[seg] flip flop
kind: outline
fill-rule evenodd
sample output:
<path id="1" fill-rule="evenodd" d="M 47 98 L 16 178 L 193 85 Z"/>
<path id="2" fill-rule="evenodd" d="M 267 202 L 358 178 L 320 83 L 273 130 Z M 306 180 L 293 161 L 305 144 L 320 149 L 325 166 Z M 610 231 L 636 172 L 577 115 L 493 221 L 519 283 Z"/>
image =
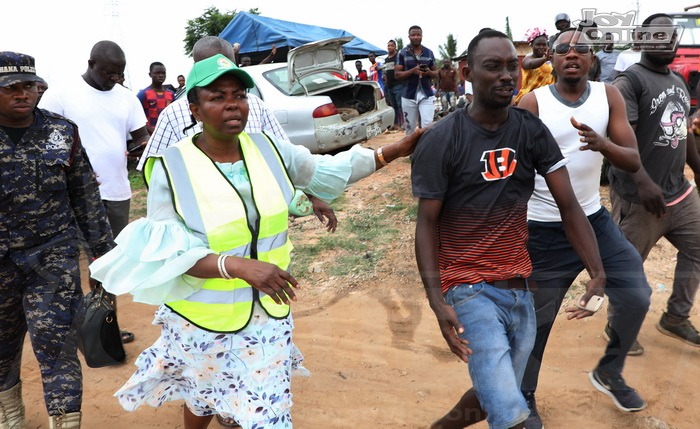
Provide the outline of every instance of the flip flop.
<path id="1" fill-rule="evenodd" d="M 133 342 L 135 338 L 134 334 L 128 331 L 122 330 L 121 333 L 122 343 L 126 344 L 127 343 Z"/>
<path id="2" fill-rule="evenodd" d="M 220 415 L 216 414 L 216 419 L 219 424 L 224 427 L 231 428 L 240 428 L 241 426 L 237 423 L 235 419 L 231 418 L 225 418 Z"/>

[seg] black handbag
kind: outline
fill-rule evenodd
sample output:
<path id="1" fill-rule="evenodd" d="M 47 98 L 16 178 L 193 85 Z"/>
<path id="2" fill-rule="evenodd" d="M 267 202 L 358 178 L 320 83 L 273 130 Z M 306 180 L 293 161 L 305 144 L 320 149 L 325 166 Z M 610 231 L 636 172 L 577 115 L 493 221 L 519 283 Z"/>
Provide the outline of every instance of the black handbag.
<path id="1" fill-rule="evenodd" d="M 113 305 L 108 294 L 99 283 L 93 290 L 84 297 L 85 311 L 85 317 L 78 333 L 78 346 L 83 355 L 88 366 L 94 368 L 121 364 L 126 360 L 126 354 L 122 342 L 121 333 Z"/>

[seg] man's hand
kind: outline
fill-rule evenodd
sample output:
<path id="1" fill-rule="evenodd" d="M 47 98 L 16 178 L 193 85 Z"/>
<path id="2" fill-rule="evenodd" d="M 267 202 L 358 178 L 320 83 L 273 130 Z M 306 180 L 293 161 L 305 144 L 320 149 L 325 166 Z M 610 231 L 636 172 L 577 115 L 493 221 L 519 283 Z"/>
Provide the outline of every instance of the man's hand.
<path id="1" fill-rule="evenodd" d="M 400 140 L 391 144 L 396 146 L 397 150 L 398 148 L 395 158 L 410 156 L 414 151 L 420 139 L 424 132 L 432 126 L 432 123 L 426 127 L 422 128 L 416 128 L 411 134 L 404 137 Z M 386 154 L 386 148 L 385 151 Z"/>
<path id="2" fill-rule="evenodd" d="M 606 137 L 602 137 L 589 126 L 579 122 L 572 116 L 570 119 L 571 124 L 577 129 L 579 130 L 580 140 L 584 144 L 578 150 L 590 150 L 598 152 L 602 152 L 610 142 Z"/>
<path id="3" fill-rule="evenodd" d="M 473 352 L 468 346 L 468 341 L 460 337 L 459 334 L 463 333 L 464 329 L 452 307 L 443 302 L 436 305 L 430 305 L 436 315 L 441 332 L 449 347 L 453 354 L 454 354 L 467 364 L 468 358 Z"/>
<path id="4" fill-rule="evenodd" d="M 314 213 L 321 222 L 323 224 L 324 224 L 329 232 L 335 232 L 338 222 L 333 209 L 330 205 L 323 201 L 311 195 L 307 195 L 312 204 Z"/>
<path id="5" fill-rule="evenodd" d="M 650 180 L 646 180 L 637 183 L 639 196 L 645 209 L 651 213 L 656 215 L 659 219 L 664 216 L 667 211 L 667 209 L 662 190 L 657 184 Z"/>
<path id="6" fill-rule="evenodd" d="M 700 130 L 700 109 L 699 109 L 691 116 L 690 127 L 690 129 L 693 133 L 697 134 Z"/>
<path id="7" fill-rule="evenodd" d="M 607 280 L 603 277 L 601 278 L 590 279 L 586 285 L 586 291 L 582 297 L 578 305 L 582 307 L 586 305 L 593 295 L 604 296 L 604 288 Z M 575 319 L 580 319 L 592 316 L 595 313 L 575 306 L 566 308 L 565 310 L 568 320 Z"/>

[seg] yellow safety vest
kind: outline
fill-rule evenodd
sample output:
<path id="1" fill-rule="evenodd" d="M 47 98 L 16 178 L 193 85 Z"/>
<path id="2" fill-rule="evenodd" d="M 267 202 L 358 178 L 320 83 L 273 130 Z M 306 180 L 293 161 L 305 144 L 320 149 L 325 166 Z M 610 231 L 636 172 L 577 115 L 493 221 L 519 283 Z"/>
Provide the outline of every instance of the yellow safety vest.
<path id="1" fill-rule="evenodd" d="M 260 216 L 255 229 L 251 228 L 247 219 L 245 204 L 235 188 L 210 158 L 194 145 L 192 138 L 183 140 L 164 151 L 160 156 L 148 159 L 143 174 L 148 184 L 156 158 L 161 159 L 173 194 L 175 209 L 189 229 L 214 251 L 232 256 L 256 259 L 274 264 L 285 270 L 289 267 L 292 248 L 288 235 L 288 207 L 294 195 L 294 188 L 276 148 L 264 134 L 241 134 L 239 138 L 242 159 L 245 163 L 250 180 L 254 203 Z M 289 313 L 289 305 L 275 303 L 269 296 L 252 287 L 240 278 L 229 280 L 214 278 L 205 281 L 201 289 L 183 300 L 166 303 L 167 306 L 198 327 L 215 332 L 238 332 L 247 325 L 252 315 L 253 301 L 258 301 L 272 318 L 285 318 Z"/>

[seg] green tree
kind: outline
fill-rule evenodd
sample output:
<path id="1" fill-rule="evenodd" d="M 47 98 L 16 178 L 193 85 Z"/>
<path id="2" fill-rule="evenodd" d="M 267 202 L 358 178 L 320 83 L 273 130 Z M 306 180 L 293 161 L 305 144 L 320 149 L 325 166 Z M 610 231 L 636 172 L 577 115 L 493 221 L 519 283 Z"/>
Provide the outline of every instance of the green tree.
<path id="1" fill-rule="evenodd" d="M 403 41 L 401 37 L 396 37 L 394 40 L 396 41 L 397 47 L 397 51 L 402 49 L 404 46 L 404 45 Z"/>
<path id="2" fill-rule="evenodd" d="M 197 40 L 205 36 L 218 36 L 235 16 L 238 11 L 235 10 L 224 13 L 220 12 L 218 8 L 214 7 L 208 7 L 201 16 L 187 21 L 186 32 L 186 36 L 184 40 L 184 49 L 187 56 L 191 55 L 192 49 Z M 258 8 L 252 8 L 247 11 L 253 14 L 259 14 Z"/>
<path id="3" fill-rule="evenodd" d="M 513 40 L 512 35 L 512 34 L 509 22 L 509 18 L 507 15 L 506 20 L 505 34 L 511 41 Z"/>
<path id="4" fill-rule="evenodd" d="M 447 35 L 447 39 L 445 44 L 439 46 L 439 54 L 441 58 L 440 62 L 446 59 L 450 59 L 454 58 L 457 54 L 457 42 L 451 33 Z"/>

